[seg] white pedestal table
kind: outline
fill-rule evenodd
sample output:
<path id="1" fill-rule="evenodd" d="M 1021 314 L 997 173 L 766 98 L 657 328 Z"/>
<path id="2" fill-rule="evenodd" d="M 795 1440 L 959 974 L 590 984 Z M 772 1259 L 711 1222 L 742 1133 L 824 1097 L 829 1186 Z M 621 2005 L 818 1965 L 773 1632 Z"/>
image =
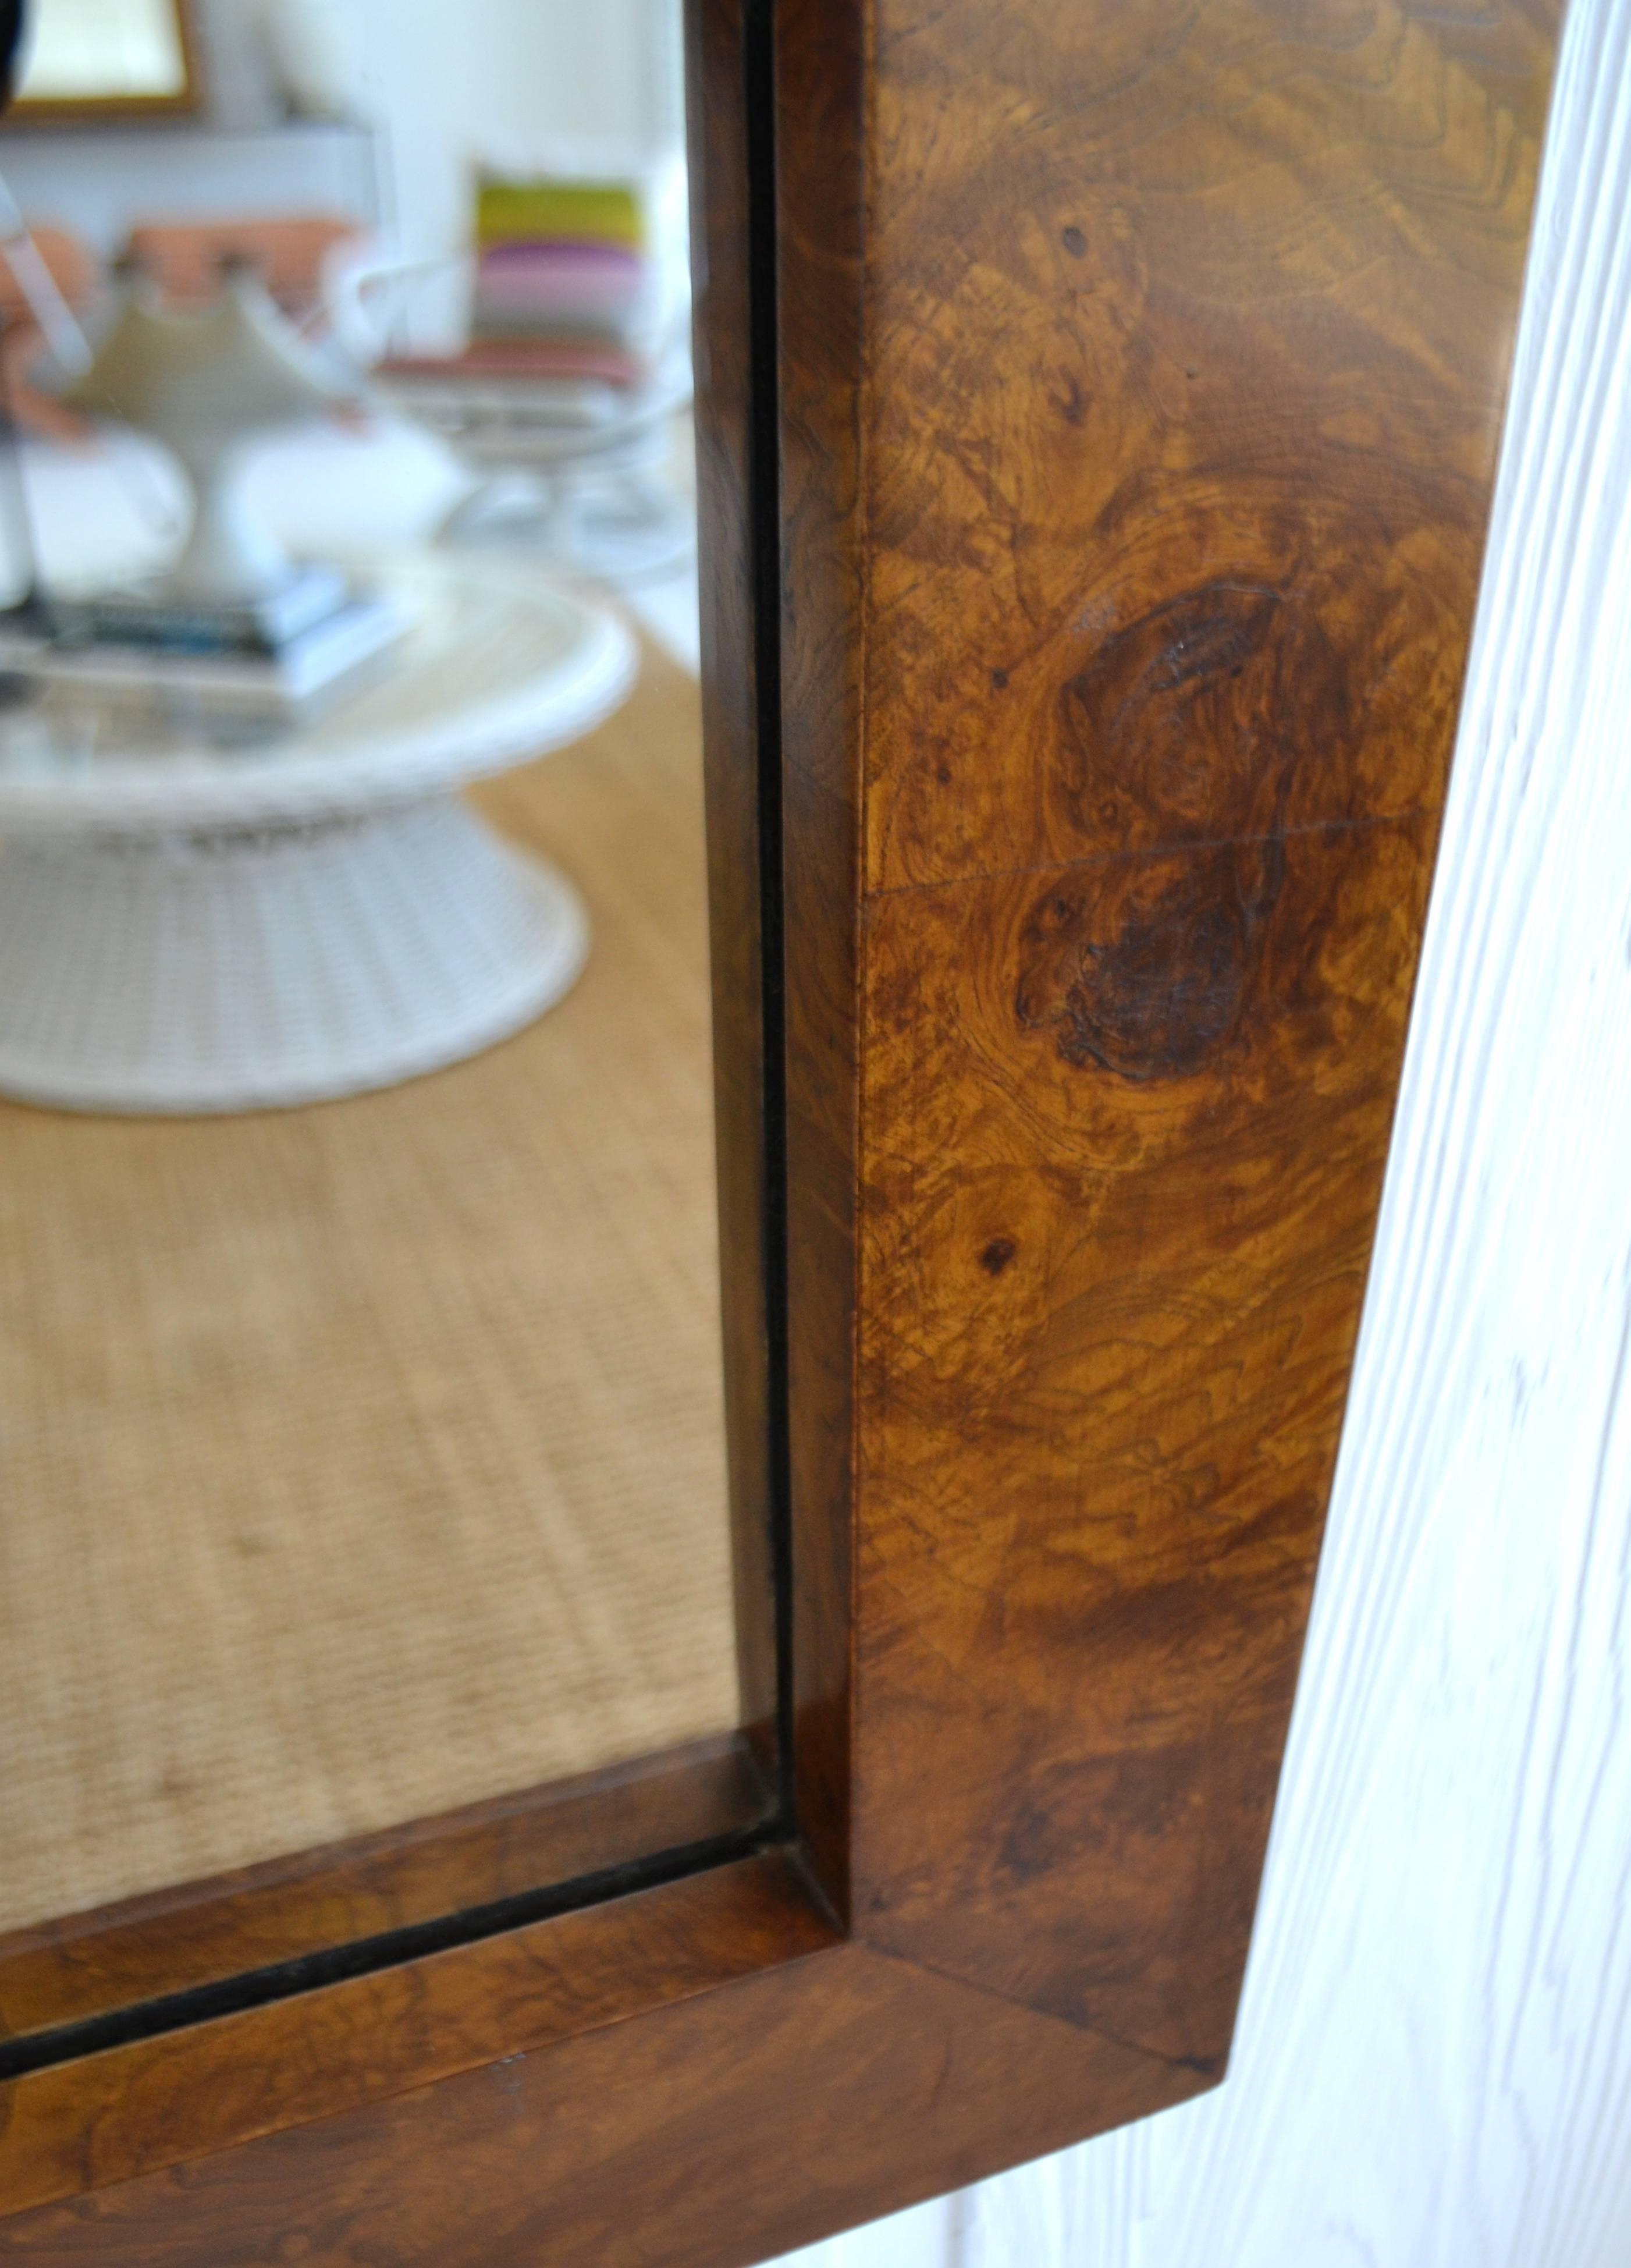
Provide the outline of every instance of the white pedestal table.
<path id="1" fill-rule="evenodd" d="M 567 745 L 599 724 L 627 696 L 636 669 L 632 639 L 613 618 L 524 568 L 427 556 L 375 570 L 414 609 L 415 626 L 378 678 L 308 721 L 246 728 L 205 701 L 57 686 L 0 711 L 0 1093 L 45 1105 L 120 1113 L 209 1113 L 295 1105 L 379 1087 L 462 1058 L 519 1028 L 562 996 L 582 969 L 589 929 L 577 894 L 555 869 L 502 840 L 456 792 L 461 785 Z"/>

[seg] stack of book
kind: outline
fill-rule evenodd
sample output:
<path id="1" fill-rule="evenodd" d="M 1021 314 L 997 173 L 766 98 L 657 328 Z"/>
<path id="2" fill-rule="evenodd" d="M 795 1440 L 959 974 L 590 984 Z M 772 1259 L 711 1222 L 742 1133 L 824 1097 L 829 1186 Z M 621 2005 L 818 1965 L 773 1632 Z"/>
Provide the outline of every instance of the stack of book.
<path id="1" fill-rule="evenodd" d="M 236 709 L 275 714 L 303 709 L 343 688 L 389 653 L 411 626 L 411 618 L 396 599 L 359 588 L 336 569 L 313 565 L 296 570 L 287 583 L 263 599 L 222 604 L 176 600 L 155 585 L 48 604 L 43 623 L 0 625 L 0 673 L 40 681 L 108 690 L 198 696 Z"/>
<path id="2" fill-rule="evenodd" d="M 469 317 L 469 351 L 485 358 L 526 351 L 533 371 L 553 363 L 563 377 L 597 377 L 628 384 L 645 371 L 640 350 L 651 292 L 651 269 L 640 193 L 624 181 L 483 181 L 476 191 L 476 293 Z"/>
<path id="3" fill-rule="evenodd" d="M 511 180 L 487 178 L 479 184 L 476 210 L 476 265 L 470 343 L 461 364 L 467 375 L 501 374 L 506 370 L 633 384 L 646 374 L 645 353 L 655 284 L 641 193 L 630 184 L 548 179 Z"/>

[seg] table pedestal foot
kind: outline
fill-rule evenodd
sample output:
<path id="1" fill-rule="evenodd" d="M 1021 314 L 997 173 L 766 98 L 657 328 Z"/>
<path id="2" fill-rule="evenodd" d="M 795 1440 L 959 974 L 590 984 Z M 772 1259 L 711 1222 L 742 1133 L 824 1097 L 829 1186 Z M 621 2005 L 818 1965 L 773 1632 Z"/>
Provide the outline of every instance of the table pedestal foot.
<path id="1" fill-rule="evenodd" d="M 450 796 L 354 818 L 11 842 L 0 850 L 0 1093 L 48 1106 L 114 1113 L 221 1113 L 296 1105 L 376 1089 L 464 1058 L 519 1028 L 562 997 L 583 969 L 588 921 L 575 890 L 555 869 L 503 843 L 467 806 Z"/>

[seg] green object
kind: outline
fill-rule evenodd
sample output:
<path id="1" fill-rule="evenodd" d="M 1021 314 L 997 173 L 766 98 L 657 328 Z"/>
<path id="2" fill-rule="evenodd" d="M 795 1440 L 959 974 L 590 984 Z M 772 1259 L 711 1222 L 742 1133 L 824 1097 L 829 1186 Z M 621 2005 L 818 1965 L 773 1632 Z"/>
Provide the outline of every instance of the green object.
<path id="1" fill-rule="evenodd" d="M 647 247 L 642 201 L 632 184 L 545 179 L 528 180 L 483 180 L 478 187 L 476 229 L 479 247 L 516 241 L 560 241 L 602 244 L 641 253 Z"/>

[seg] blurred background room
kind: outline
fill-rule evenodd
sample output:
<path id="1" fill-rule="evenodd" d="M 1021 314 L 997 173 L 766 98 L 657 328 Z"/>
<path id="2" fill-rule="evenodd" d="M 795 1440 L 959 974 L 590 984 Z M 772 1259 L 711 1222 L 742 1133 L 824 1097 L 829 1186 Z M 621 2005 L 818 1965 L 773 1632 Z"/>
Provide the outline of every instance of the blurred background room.
<path id="1" fill-rule="evenodd" d="M 679 0 L 33 0 L 0 156 L 0 1326 L 8 1398 L 0 1525 L 0 1933 L 497 1800 L 658 1756 L 734 1756 L 741 1702 L 723 1424 Z"/>
<path id="2" fill-rule="evenodd" d="M 4 133 L 0 217 L 26 222 L 37 247 L 4 261 L 10 365 L 22 389 L 23 470 L 43 573 L 59 585 L 136 571 L 161 553 L 181 505 L 162 454 L 121 433 L 93 452 L 63 447 L 70 428 L 46 406 L 75 359 L 75 332 L 94 336 L 128 259 L 139 262 L 174 301 L 208 294 L 217 261 L 235 247 L 261 260 L 277 302 L 336 371 L 365 387 L 370 416 L 345 431 L 326 418 L 268 437 L 246 477 L 257 506 L 297 551 L 379 541 L 501 541 L 613 582 L 666 645 L 694 662 L 694 520 L 690 508 L 688 279 L 679 0 L 610 0 L 596 9 L 487 0 L 452 11 L 423 0 L 40 0 L 26 31 L 18 108 Z M 143 95 L 75 54 L 107 55 L 114 20 L 129 14 L 180 79 Z"/>

